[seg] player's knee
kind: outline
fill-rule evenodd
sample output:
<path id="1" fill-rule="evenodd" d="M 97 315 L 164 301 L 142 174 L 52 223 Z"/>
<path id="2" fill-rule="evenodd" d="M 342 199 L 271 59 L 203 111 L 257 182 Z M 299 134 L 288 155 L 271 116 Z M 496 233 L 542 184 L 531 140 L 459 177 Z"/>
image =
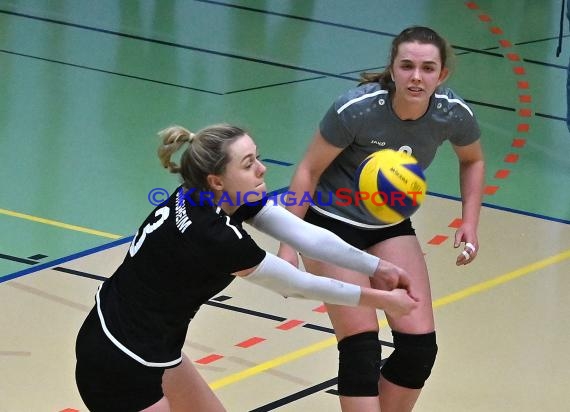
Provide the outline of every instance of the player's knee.
<path id="1" fill-rule="evenodd" d="M 394 343 L 395 350 L 390 356 L 382 368 L 382 376 L 389 381 L 397 385 L 413 389 L 419 389 L 423 387 L 430 374 L 436 358 L 437 352 L 436 336 L 435 332 L 417 335 L 401 333 L 393 331 Z"/>
<path id="2" fill-rule="evenodd" d="M 381 353 L 381 345 L 378 338 L 378 332 L 365 332 L 343 338 L 338 344 L 339 356 L 338 389 L 339 395 L 357 397 L 378 396 L 378 383 L 380 375 Z"/>

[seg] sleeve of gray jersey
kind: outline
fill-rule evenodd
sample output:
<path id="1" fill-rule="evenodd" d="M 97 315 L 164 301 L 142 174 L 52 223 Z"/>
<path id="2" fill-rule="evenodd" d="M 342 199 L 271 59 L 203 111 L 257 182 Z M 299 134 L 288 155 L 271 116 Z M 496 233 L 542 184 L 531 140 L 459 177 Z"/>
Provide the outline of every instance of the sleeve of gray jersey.
<path id="1" fill-rule="evenodd" d="M 311 258 L 327 262 L 368 275 L 373 276 L 380 262 L 379 258 L 350 245 L 335 234 L 325 229 L 308 223 L 278 205 L 273 199 L 269 199 L 266 204 L 256 216 L 248 221 L 253 227 L 281 241 L 290 245 L 303 254 Z"/>
<path id="2" fill-rule="evenodd" d="M 474 113 L 464 100 L 454 94 L 452 90 L 447 89 L 450 96 L 445 94 L 436 96 L 443 96 L 449 105 L 447 117 L 449 123 L 447 127 L 449 131 L 449 141 L 453 144 L 459 146 L 465 146 L 473 143 L 480 138 L 481 133 L 479 125 Z"/>
<path id="3" fill-rule="evenodd" d="M 354 138 L 351 132 L 347 129 L 347 125 L 343 121 L 343 117 L 337 111 L 337 107 L 342 104 L 341 97 L 333 103 L 319 123 L 319 130 L 324 139 L 329 143 L 340 148 L 346 148 L 353 142 Z"/>

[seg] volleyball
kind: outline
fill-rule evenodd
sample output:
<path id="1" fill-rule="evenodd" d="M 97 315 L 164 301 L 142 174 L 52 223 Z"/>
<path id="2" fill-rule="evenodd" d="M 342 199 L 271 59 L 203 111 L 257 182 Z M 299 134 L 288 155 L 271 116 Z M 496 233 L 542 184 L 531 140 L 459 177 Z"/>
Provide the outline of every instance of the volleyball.
<path id="1" fill-rule="evenodd" d="M 370 214 L 382 224 L 390 224 L 399 222 L 413 215 L 423 202 L 427 189 L 427 183 L 422 169 L 415 158 L 408 153 L 389 149 L 385 149 L 373 153 L 363 160 L 357 169 L 355 176 L 355 181 L 358 192 L 356 199 L 360 199 Z"/>

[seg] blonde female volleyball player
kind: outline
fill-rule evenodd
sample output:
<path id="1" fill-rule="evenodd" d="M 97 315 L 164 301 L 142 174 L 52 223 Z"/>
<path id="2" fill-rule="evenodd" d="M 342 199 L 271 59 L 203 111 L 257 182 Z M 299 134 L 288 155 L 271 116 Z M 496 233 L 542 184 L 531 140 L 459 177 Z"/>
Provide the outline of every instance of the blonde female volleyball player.
<path id="1" fill-rule="evenodd" d="M 76 344 L 76 380 L 81 396 L 90 411 L 196 411 L 205 412 L 225 409 L 182 351 L 189 323 L 202 304 L 226 287 L 238 276 L 287 296 L 311 299 L 352 306 L 360 305 L 383 309 L 394 317 L 405 315 L 418 305 L 409 289 L 409 280 L 406 273 L 398 267 L 349 245 L 332 233 L 304 222 L 270 200 L 263 200 L 265 166 L 258 161 L 255 142 L 243 129 L 228 125 L 214 125 L 194 134 L 181 127 L 172 127 L 161 132 L 163 143 L 159 149 L 159 156 L 164 167 L 181 175 L 184 184 L 163 204 L 158 206 L 141 225 L 122 264 L 96 293 L 95 305 L 79 331 Z M 390 291 L 381 291 L 317 276 L 298 270 L 276 256 L 261 249 L 243 229 L 243 221 L 266 233 L 291 244 L 309 256 L 333 262 L 385 281 Z M 169 158 L 184 144 L 188 145 L 181 158 L 181 166 L 174 164 Z M 247 192 L 249 204 L 238 204 Z"/>
<path id="2" fill-rule="evenodd" d="M 441 87 L 449 73 L 448 60 L 451 55 L 446 40 L 427 27 L 409 27 L 393 39 L 389 64 L 383 74 L 364 73 L 361 84 L 339 97 L 325 115 L 304 157 L 296 170 L 289 190 L 293 193 L 334 193 L 339 188 L 353 187 L 353 172 L 366 156 L 380 149 L 391 149 L 405 151 L 414 155 L 424 169 L 431 163 L 440 144 L 450 140 L 459 160 L 461 190 L 463 201 L 462 225 L 455 234 L 454 247 L 465 246 L 456 261 L 457 265 L 469 264 L 476 256 L 478 247 L 477 232 L 484 175 L 484 162 L 479 139 L 480 131 L 471 109 L 450 89 Z M 378 322 L 375 310 L 328 304 L 328 312 L 338 340 L 339 358 L 338 388 L 342 411 L 401 412 L 412 410 L 436 359 L 437 346 L 428 272 L 422 252 L 409 219 L 390 226 L 382 226 L 369 215 L 363 205 L 344 206 L 333 199 L 325 204 L 293 205 L 288 209 L 309 222 L 332 231 L 349 243 L 372 254 L 389 260 L 404 268 L 410 274 L 413 287 L 420 295 L 420 305 L 407 316 L 396 318 L 387 313 L 387 318 L 393 333 L 395 349 L 380 372 L 380 346 L 378 342 Z M 319 261 L 303 255 L 303 262 L 311 273 L 333 275 L 336 279 L 378 289 L 385 287 L 382 279 L 361 277 L 357 271 L 340 267 L 329 261 Z M 298 263 L 297 253 L 289 245 L 282 244 L 278 255 L 294 265 Z"/>

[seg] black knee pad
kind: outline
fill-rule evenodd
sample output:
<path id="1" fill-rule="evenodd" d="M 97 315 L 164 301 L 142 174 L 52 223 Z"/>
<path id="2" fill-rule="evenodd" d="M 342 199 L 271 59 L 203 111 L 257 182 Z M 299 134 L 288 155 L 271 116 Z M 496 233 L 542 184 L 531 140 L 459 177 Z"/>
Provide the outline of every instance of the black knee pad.
<path id="1" fill-rule="evenodd" d="M 421 389 L 430 375 L 437 353 L 436 335 L 435 332 L 417 335 L 400 333 L 393 330 L 394 344 L 395 350 L 390 356 L 382 368 L 382 376 L 391 382 L 397 385 L 413 389 Z"/>
<path id="2" fill-rule="evenodd" d="M 343 338 L 338 344 L 339 356 L 338 387 L 339 395 L 357 397 L 378 396 L 378 383 L 380 376 L 381 354 L 381 345 L 378 338 L 378 332 L 365 332 Z"/>

